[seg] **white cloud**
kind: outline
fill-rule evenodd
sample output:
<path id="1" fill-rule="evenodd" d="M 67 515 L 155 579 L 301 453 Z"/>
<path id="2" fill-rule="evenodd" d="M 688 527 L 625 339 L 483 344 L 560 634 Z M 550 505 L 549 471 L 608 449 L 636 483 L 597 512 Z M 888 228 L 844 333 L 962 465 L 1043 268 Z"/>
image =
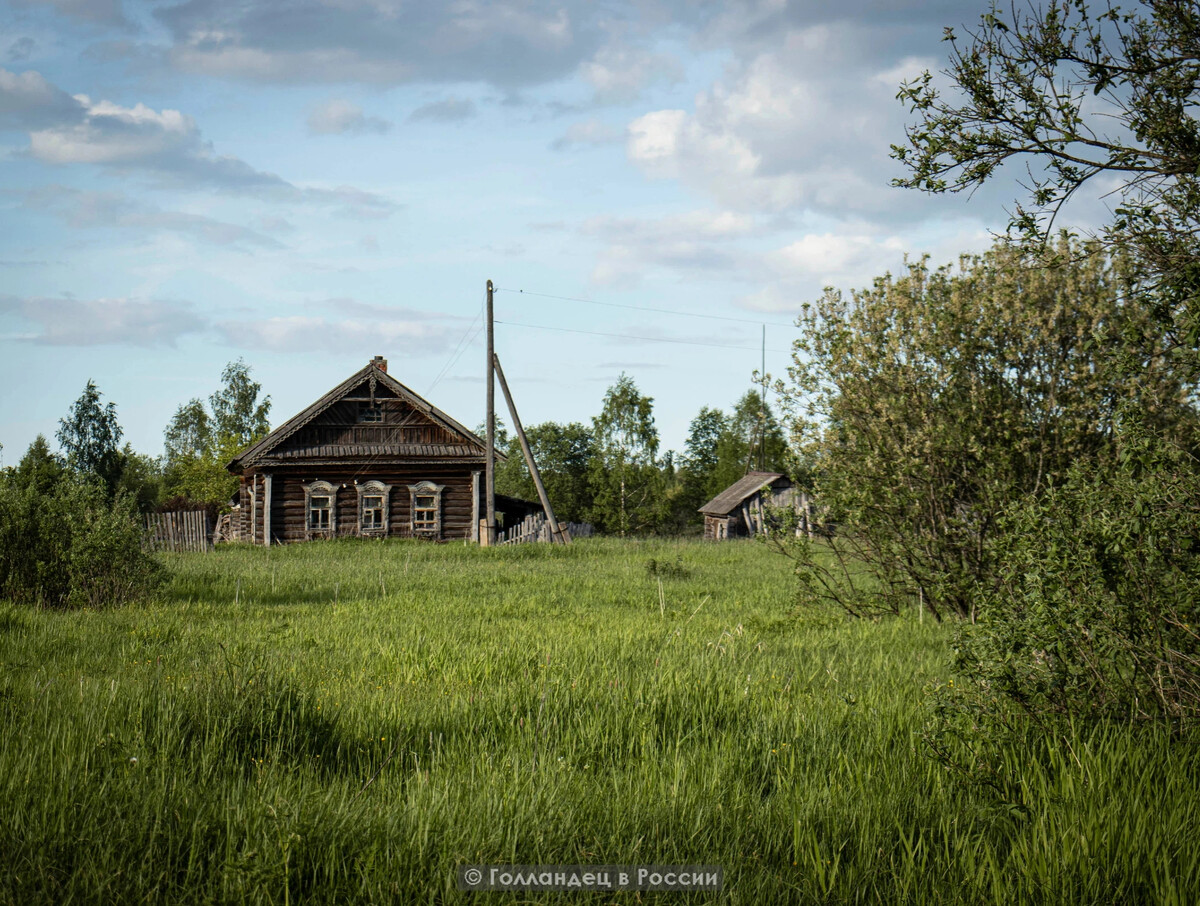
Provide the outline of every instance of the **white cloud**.
<path id="1" fill-rule="evenodd" d="M 23 205 L 27 208 L 46 211 L 60 218 L 71 227 L 82 229 L 124 229 L 142 233 L 175 233 L 212 245 L 239 248 L 257 248 L 278 249 L 284 247 L 277 240 L 251 229 L 190 212 L 166 210 L 136 200 L 121 193 L 84 191 L 56 185 L 25 192 Z"/>
<path id="2" fill-rule="evenodd" d="M 550 145 L 554 150 L 564 150 L 581 146 L 596 147 L 620 142 L 625 135 L 624 130 L 595 118 L 592 118 L 570 124 L 562 136 Z"/>
<path id="3" fill-rule="evenodd" d="M 452 3 L 412 3 L 401 0 L 261 0 L 253 4 L 233 4 L 205 0 L 162 7 L 156 14 L 175 39 L 168 58 L 180 70 L 218 76 L 287 83 L 360 83 L 392 85 L 413 82 L 487 82 L 509 89 L 565 76 L 596 49 L 600 38 L 596 21 L 605 14 L 591 3 L 564 4 L 559 0 L 522 0 L 515 2 L 456 0 Z"/>
<path id="4" fill-rule="evenodd" d="M 941 64 L 938 60 L 931 57 L 921 56 L 910 56 L 902 59 L 894 66 L 876 73 L 871 77 L 874 81 L 893 93 L 897 92 L 901 84 L 917 80 L 925 71 L 936 72 Z"/>
<path id="5" fill-rule="evenodd" d="M 906 257 L 913 262 L 928 253 L 934 266 L 952 263 L 962 254 L 983 251 L 993 242 L 991 234 L 978 222 L 962 220 L 933 223 L 910 233 L 898 233 L 864 223 L 842 224 L 838 228 L 808 234 L 759 256 L 758 267 L 762 277 L 760 288 L 744 295 L 738 301 L 740 306 L 755 311 L 797 313 L 804 302 L 815 300 L 827 285 L 846 291 L 869 286 L 874 279 L 887 273 L 898 274 L 904 267 Z"/>
<path id="6" fill-rule="evenodd" d="M 862 234 L 836 234 L 828 232 L 820 234 L 809 234 L 768 255 L 768 260 L 774 264 L 776 272 L 815 279 L 822 283 L 832 283 L 847 274 L 861 272 L 882 258 L 894 258 L 896 254 L 903 252 L 903 243 L 896 237 L 874 237 Z"/>
<path id="7" fill-rule="evenodd" d="M 440 123 L 457 122 L 469 119 L 476 115 L 476 105 L 472 100 L 459 98 L 451 96 L 438 101 L 425 104 L 414 109 L 408 119 L 414 122 L 431 122 Z"/>
<path id="8" fill-rule="evenodd" d="M 598 238 L 604 243 L 590 278 L 598 285 L 627 288 L 635 285 L 651 271 L 664 268 L 695 272 L 734 271 L 746 258 L 737 241 L 758 234 L 762 230 L 755 219 L 742 213 L 727 211 L 694 211 L 665 218 L 651 219 L 602 217 L 585 221 L 580 230 L 586 235 Z"/>
<path id="9" fill-rule="evenodd" d="M 0 120 L 6 119 L 29 130 L 29 156 L 51 165 L 97 165 L 125 173 L 147 175 L 164 182 L 195 188 L 208 188 L 285 203 L 308 203 L 332 206 L 353 216 L 379 217 L 393 213 L 397 205 L 382 196 L 346 185 L 331 188 L 299 187 L 277 175 L 257 169 L 235 157 L 216 154 L 191 117 L 172 109 L 155 110 L 140 102 L 129 108 L 107 100 L 93 101 L 85 94 L 70 98 L 34 71 L 16 75 L 0 68 Z"/>
<path id="10" fill-rule="evenodd" d="M 52 164 L 122 164 L 194 154 L 200 147 L 199 132 L 192 119 L 174 110 L 155 111 L 140 103 L 129 109 L 106 101 L 94 103 L 84 94 L 74 96 L 84 114 L 79 122 L 59 124 L 30 132 L 30 151 L 35 158 Z"/>
<path id="11" fill-rule="evenodd" d="M 19 128 L 34 128 L 40 125 L 79 118 L 81 114 L 80 103 L 48 81 L 38 72 L 30 70 L 19 74 L 0 68 L 0 126 L 10 125 Z"/>
<path id="12" fill-rule="evenodd" d="M 0 314 L 13 315 L 38 326 L 38 332 L 26 335 L 29 340 L 42 345 L 83 347 L 105 345 L 145 347 L 173 347 L 181 337 L 207 330 L 207 323 L 192 311 L 191 303 L 167 300 L 122 298 L 87 300 L 55 298 L 0 296 Z"/>
<path id="13" fill-rule="evenodd" d="M 629 124 L 628 157 L 651 177 L 678 179 L 713 196 L 720 204 L 741 210 L 783 212 L 816 209 L 837 214 L 848 211 L 879 213 L 898 204 L 888 182 L 895 168 L 888 159 L 891 141 L 902 134 L 902 109 L 895 99 L 894 74 L 911 72 L 917 63 L 907 59 L 898 64 L 854 57 L 848 49 L 864 45 L 863 27 L 844 24 L 812 26 L 788 32 L 769 48 L 737 64 L 726 79 L 697 96 L 693 111 L 675 109 L 651 111 Z"/>
<path id="14" fill-rule="evenodd" d="M 127 29 L 132 26 L 123 13 L 121 0 L 16 0 L 15 5 L 22 6 L 35 6 L 40 5 L 51 6 L 62 15 L 93 24 L 114 26 Z"/>
<path id="15" fill-rule="evenodd" d="M 376 348 L 379 344 L 412 347 L 416 342 L 425 354 L 439 354 L 448 350 L 451 339 L 447 328 L 421 320 L 389 320 L 342 318 L 334 319 L 306 316 L 283 316 L 258 320 L 225 322 L 217 325 L 217 329 L 227 343 L 241 348 L 285 352 L 315 348 Z"/>
<path id="16" fill-rule="evenodd" d="M 603 48 L 590 60 L 581 66 L 581 76 L 594 88 L 596 102 L 617 104 L 633 102 L 650 85 L 658 83 L 676 83 L 682 80 L 683 69 L 678 59 L 668 54 L 654 53 L 640 48 L 610 45 Z"/>
<path id="17" fill-rule="evenodd" d="M 391 128 L 391 123 L 379 117 L 366 116 L 361 107 L 343 99 L 330 99 L 314 107 L 308 116 L 307 125 L 310 132 L 319 135 L 342 134 L 386 134 Z"/>

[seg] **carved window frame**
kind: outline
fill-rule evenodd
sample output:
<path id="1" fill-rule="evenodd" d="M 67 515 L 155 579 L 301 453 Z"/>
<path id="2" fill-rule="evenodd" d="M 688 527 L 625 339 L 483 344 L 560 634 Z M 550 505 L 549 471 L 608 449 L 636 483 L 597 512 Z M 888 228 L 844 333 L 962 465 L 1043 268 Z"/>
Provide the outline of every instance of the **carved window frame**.
<path id="1" fill-rule="evenodd" d="M 358 495 L 358 524 L 359 534 L 364 537 L 385 537 L 388 533 L 390 522 L 390 494 L 392 486 L 377 479 L 355 485 Z M 365 508 L 365 500 L 369 497 L 382 497 L 382 523 L 378 526 L 367 527 L 364 522 Z"/>
<path id="2" fill-rule="evenodd" d="M 302 486 L 305 494 L 304 503 L 304 516 L 305 536 L 306 540 L 335 537 L 337 529 L 337 499 L 338 485 L 322 480 L 317 480 Z M 313 517 L 314 509 L 312 505 L 313 496 L 322 497 L 327 497 L 329 501 L 328 514 L 328 526 L 324 528 L 313 526 Z"/>
<path id="3" fill-rule="evenodd" d="M 409 486 L 410 494 L 409 527 L 413 536 L 440 539 L 442 535 L 442 493 L 445 487 L 428 480 Z M 434 500 L 432 526 L 425 519 L 418 528 L 417 517 L 418 510 L 417 501 L 419 497 L 432 496 Z M 430 507 L 421 507 L 422 511 L 428 511 Z"/>

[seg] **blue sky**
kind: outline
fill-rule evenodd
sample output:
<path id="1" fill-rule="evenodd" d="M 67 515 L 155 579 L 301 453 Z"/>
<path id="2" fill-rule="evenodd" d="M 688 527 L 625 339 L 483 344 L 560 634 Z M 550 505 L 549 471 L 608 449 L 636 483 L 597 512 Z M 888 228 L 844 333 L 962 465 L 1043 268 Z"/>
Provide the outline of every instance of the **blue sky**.
<path id="1" fill-rule="evenodd" d="M 479 320 L 487 279 L 496 283 L 497 347 L 524 422 L 589 420 L 622 370 L 653 398 L 663 448 L 681 449 L 689 422 L 703 405 L 729 408 L 750 385 L 765 322 L 768 372 L 785 371 L 798 308 L 829 284 L 849 289 L 926 251 L 941 263 L 982 247 L 1004 222 L 1004 190 L 935 199 L 892 188 L 888 145 L 901 140 L 906 116 L 894 97 L 900 80 L 943 64 L 942 28 L 976 20 L 975 5 L 904 0 L 682 2 L 313 0 L 142 2 L 127 0 L 18 0 L 0 5 L 0 436 L 5 464 L 14 464 L 39 431 L 49 437 L 90 378 L 116 407 L 127 438 L 141 453 L 161 454 L 163 428 L 181 403 L 216 391 L 224 363 L 242 356 L 273 401 L 272 423 L 287 418 L 380 353 L 393 375 L 468 426 L 482 422 L 484 357 Z"/>

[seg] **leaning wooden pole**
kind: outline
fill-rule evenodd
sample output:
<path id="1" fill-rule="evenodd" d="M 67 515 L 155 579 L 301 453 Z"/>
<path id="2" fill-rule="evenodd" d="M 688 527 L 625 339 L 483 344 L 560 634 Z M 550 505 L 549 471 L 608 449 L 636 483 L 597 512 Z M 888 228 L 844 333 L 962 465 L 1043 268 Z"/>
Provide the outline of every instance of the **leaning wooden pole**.
<path id="1" fill-rule="evenodd" d="M 480 537 L 481 544 L 488 546 L 494 545 L 496 540 L 495 497 L 495 448 L 494 361 L 493 282 L 488 279 L 486 287 L 486 336 L 487 356 L 486 379 L 486 454 L 485 479 L 486 526 Z"/>
<path id="2" fill-rule="evenodd" d="M 507 403 L 508 409 L 521 445 L 526 463 L 536 488 L 547 519 L 551 528 L 551 538 L 558 543 L 567 543 L 569 536 L 565 537 L 557 521 L 518 415 L 513 398 L 507 385 L 498 357 L 493 356 L 494 369 Z"/>

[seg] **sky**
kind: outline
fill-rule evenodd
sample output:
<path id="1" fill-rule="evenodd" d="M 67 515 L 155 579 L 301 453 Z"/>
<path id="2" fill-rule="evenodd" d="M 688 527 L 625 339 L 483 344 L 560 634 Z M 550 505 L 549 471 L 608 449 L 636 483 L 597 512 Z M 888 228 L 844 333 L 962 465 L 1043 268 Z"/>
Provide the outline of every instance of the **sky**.
<path id="1" fill-rule="evenodd" d="M 941 264 L 988 246 L 1014 196 L 1002 186 L 964 196 L 932 197 L 889 185 L 903 171 L 888 156 L 910 118 L 895 96 L 902 80 L 945 66 L 943 28 L 976 22 L 984 4 L 927 0 L 626 0 L 184 0 L 5 0 L 0 6 L 0 437 L 4 465 L 14 465 L 39 432 L 50 438 L 89 379 L 115 407 L 126 438 L 141 453 L 161 455 L 164 428 L 180 405 L 218 390 L 224 364 L 242 357 L 272 400 L 271 422 L 278 425 L 380 354 L 396 378 L 468 427 L 484 421 L 483 305 L 487 280 L 495 283 L 496 348 L 524 423 L 589 421 L 622 371 L 652 398 L 663 449 L 682 450 L 689 423 L 703 406 L 731 409 L 764 361 L 771 376 L 785 375 L 799 307 L 832 285 L 849 291 L 923 253 Z"/>

